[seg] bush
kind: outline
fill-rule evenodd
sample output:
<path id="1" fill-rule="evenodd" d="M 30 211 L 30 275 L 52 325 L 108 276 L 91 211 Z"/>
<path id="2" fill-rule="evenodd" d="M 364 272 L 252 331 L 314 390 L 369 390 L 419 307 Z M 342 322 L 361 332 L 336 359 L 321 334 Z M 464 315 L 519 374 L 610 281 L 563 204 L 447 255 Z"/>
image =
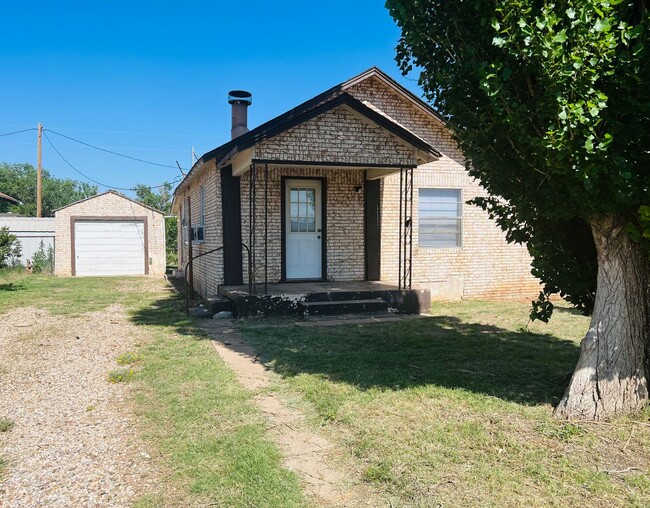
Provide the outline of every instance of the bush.
<path id="1" fill-rule="evenodd" d="M 178 266 L 177 244 L 178 226 L 178 222 L 177 217 L 166 217 L 165 220 L 166 250 L 166 265 L 175 267 Z"/>
<path id="2" fill-rule="evenodd" d="M 32 261 L 33 273 L 40 273 L 44 272 L 49 273 L 53 272 L 54 266 L 54 250 L 52 246 L 49 246 L 46 252 L 44 242 L 41 240 L 38 250 L 33 254 Z"/>
<path id="3" fill-rule="evenodd" d="M 21 247 L 20 242 L 15 235 L 10 233 L 8 227 L 0 227 L 0 268 L 17 265 L 19 261 L 18 260 L 21 254 Z"/>

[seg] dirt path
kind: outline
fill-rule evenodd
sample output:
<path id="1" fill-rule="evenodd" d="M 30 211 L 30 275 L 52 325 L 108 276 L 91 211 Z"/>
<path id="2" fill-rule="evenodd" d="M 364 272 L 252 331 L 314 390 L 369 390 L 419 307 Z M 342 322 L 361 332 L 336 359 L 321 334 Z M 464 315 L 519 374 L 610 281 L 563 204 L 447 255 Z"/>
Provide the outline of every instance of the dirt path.
<path id="1" fill-rule="evenodd" d="M 340 452 L 334 444 L 308 427 L 305 421 L 305 415 L 298 409 L 289 405 L 274 394 L 261 392 L 253 400 L 269 422 L 269 434 L 279 447 L 284 459 L 284 466 L 297 473 L 302 480 L 307 494 L 321 506 L 353 507 L 366 506 L 380 506 L 377 499 L 366 485 L 355 484 L 351 479 L 351 475 L 341 467 Z M 214 347 L 226 363 L 236 374 L 241 384 L 252 391 L 259 391 L 271 385 L 271 375 L 259 361 L 256 350 L 243 339 L 230 322 L 207 320 L 203 325 L 213 341 Z"/>
<path id="2" fill-rule="evenodd" d="M 12 431 L 0 433 L 0 452 L 9 462 L 0 486 L 0 507 L 129 507 L 137 496 L 155 490 L 156 478 L 146 450 L 137 436 L 128 405 L 130 389 L 128 384 L 110 384 L 107 380 L 107 372 L 117 368 L 115 357 L 134 348 L 139 335 L 136 327 L 127 321 L 122 307 L 114 306 L 103 311 L 85 314 L 79 317 L 51 316 L 45 311 L 33 308 L 18 309 L 0 316 L 0 415 L 15 422 Z"/>

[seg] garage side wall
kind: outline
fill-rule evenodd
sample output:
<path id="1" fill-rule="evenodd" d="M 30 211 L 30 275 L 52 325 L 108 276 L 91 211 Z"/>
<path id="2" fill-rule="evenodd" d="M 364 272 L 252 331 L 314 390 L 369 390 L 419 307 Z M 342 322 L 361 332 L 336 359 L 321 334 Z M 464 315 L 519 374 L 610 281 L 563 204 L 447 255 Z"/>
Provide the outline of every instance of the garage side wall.
<path id="1" fill-rule="evenodd" d="M 110 192 L 80 202 L 59 210 L 55 214 L 55 235 L 56 239 L 55 262 L 55 274 L 61 276 L 72 276 L 72 242 L 71 217 L 120 218 L 146 217 L 148 229 L 148 265 L 149 275 L 164 275 L 166 267 L 164 229 L 164 218 L 162 213 L 157 212 L 114 193 Z"/>

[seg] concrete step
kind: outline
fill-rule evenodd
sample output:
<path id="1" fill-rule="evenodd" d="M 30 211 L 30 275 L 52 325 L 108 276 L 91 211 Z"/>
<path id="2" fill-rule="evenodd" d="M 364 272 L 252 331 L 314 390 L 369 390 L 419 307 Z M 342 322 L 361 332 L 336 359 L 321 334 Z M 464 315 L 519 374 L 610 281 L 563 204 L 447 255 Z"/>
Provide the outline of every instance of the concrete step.
<path id="1" fill-rule="evenodd" d="M 213 295 L 205 298 L 205 304 L 206 308 L 210 310 L 213 314 L 217 314 L 219 312 L 224 311 L 233 312 L 233 302 L 229 299 L 223 296 L 219 295 Z"/>
<path id="2" fill-rule="evenodd" d="M 375 312 L 385 312 L 388 308 L 388 303 L 381 299 L 376 298 L 372 299 L 337 300 L 333 301 L 307 301 L 298 303 L 298 312 L 305 316 L 329 315 L 352 314 Z"/>
<path id="3" fill-rule="evenodd" d="M 384 299 L 388 299 L 390 296 L 390 291 L 374 290 L 360 290 L 356 291 L 332 291 L 308 293 L 305 299 L 306 302 L 339 301 L 365 300 Z"/>

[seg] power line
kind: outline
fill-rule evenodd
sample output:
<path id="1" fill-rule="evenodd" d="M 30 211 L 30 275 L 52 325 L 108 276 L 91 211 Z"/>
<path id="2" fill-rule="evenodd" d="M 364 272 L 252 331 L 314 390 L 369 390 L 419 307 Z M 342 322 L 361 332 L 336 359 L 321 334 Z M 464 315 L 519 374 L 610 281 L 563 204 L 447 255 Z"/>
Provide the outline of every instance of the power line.
<path id="1" fill-rule="evenodd" d="M 81 132 L 106 133 L 115 134 L 130 134 L 154 136 L 179 137 L 200 138 L 207 138 L 220 140 L 221 139 L 227 140 L 231 137 L 217 135 L 203 134 L 172 133 L 159 132 L 139 131 L 116 130 L 88 129 L 61 127 L 57 127 L 57 129 L 62 130 Z M 7 126 L 11 124 L 3 124 Z M 17 126 L 23 127 L 20 125 L 14 125 Z"/>
<path id="2" fill-rule="evenodd" d="M 72 169 L 83 177 L 91 182 L 103 187 L 116 190 L 129 191 L 135 191 L 135 188 L 124 188 L 105 184 L 94 179 L 90 177 L 78 169 L 68 161 L 54 145 L 44 129 L 43 134 L 47 140 L 50 145 L 60 158 Z M 147 188 L 152 189 L 156 189 L 164 187 L 165 183 L 159 185 L 153 186 L 146 186 Z M 177 177 L 170 183 L 174 184 L 181 177 Z"/>
<path id="3" fill-rule="evenodd" d="M 17 134 L 21 133 L 26 132 L 37 130 L 37 128 L 29 128 L 23 130 L 15 131 L 2 134 L 0 134 L 0 137 L 2 137 Z"/>
<path id="4" fill-rule="evenodd" d="M 176 169 L 177 166 L 158 163 L 146 160 L 123 154 L 107 149 L 96 146 L 66 135 L 49 129 L 43 129 L 52 133 L 70 140 L 91 148 L 107 153 L 132 160 L 155 166 Z"/>

